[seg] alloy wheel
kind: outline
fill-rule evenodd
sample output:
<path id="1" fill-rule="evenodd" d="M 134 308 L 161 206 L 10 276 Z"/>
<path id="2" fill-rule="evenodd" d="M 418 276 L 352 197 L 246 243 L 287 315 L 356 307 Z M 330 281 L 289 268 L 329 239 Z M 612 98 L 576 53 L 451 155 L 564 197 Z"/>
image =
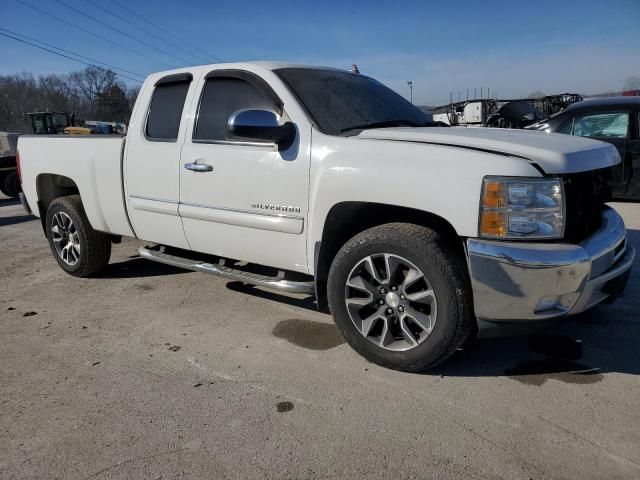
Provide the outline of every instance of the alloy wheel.
<path id="1" fill-rule="evenodd" d="M 345 300 L 348 313 L 356 329 L 368 340 L 382 348 L 394 351 L 404 351 L 413 349 L 423 343 L 433 331 L 437 317 L 437 300 L 431 284 L 422 270 L 406 259 L 394 254 L 381 253 L 365 257 L 352 269 L 348 276 L 345 288 Z"/>
<path id="2" fill-rule="evenodd" d="M 80 259 L 81 246 L 78 232 L 71 218 L 65 212 L 58 212 L 52 217 L 51 228 L 52 239 L 56 251 L 61 259 L 68 265 L 72 266 L 77 264 Z"/>

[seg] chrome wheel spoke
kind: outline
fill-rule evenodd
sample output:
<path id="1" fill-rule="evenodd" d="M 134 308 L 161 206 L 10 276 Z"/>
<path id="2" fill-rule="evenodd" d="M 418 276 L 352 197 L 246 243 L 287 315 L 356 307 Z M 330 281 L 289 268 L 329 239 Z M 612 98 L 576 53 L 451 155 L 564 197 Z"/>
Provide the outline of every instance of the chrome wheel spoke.
<path id="1" fill-rule="evenodd" d="M 371 256 L 365 258 L 363 267 L 376 283 L 377 282 L 380 285 L 386 283 L 386 279 L 380 277 L 379 273 L 374 265 L 373 260 Z"/>
<path id="2" fill-rule="evenodd" d="M 382 334 L 380 335 L 378 344 L 384 348 L 388 347 L 394 340 L 391 330 L 389 327 L 389 321 L 385 318 Z"/>
<path id="3" fill-rule="evenodd" d="M 423 330 L 430 333 L 433 328 L 433 318 L 431 314 L 427 314 L 419 312 L 412 308 L 408 308 L 404 317 L 405 320 L 408 317 L 412 319 L 416 325 L 417 325 Z"/>
<path id="4" fill-rule="evenodd" d="M 350 298 L 346 299 L 347 304 L 352 305 L 358 306 L 360 307 L 368 305 L 373 302 L 372 301 L 372 297 L 370 295 L 369 297 L 357 298 Z"/>
<path id="5" fill-rule="evenodd" d="M 364 337 L 368 337 L 373 327 L 377 321 L 383 321 L 385 320 L 384 316 L 381 312 L 381 310 L 379 310 L 374 313 L 368 317 L 362 320 L 361 326 L 360 330 Z"/>
<path id="6" fill-rule="evenodd" d="M 357 277 L 352 277 L 348 279 L 346 284 L 347 286 L 366 293 L 371 295 L 371 292 L 375 291 L 375 287 L 371 283 L 366 281 L 360 276 L 355 276 Z"/>
<path id="7" fill-rule="evenodd" d="M 413 302 L 428 304 L 432 304 L 435 300 L 435 295 L 432 289 L 422 290 L 414 293 L 406 294 L 407 299 Z"/>
<path id="8" fill-rule="evenodd" d="M 407 317 L 405 314 L 400 320 L 400 324 L 403 335 L 405 339 L 410 345 L 414 346 L 418 345 L 418 341 L 417 340 L 411 332 L 406 323 L 406 319 Z"/>
<path id="9" fill-rule="evenodd" d="M 402 284 L 402 288 L 406 291 L 407 287 L 408 288 L 420 279 L 424 278 L 424 274 L 416 268 L 410 268 Z"/>

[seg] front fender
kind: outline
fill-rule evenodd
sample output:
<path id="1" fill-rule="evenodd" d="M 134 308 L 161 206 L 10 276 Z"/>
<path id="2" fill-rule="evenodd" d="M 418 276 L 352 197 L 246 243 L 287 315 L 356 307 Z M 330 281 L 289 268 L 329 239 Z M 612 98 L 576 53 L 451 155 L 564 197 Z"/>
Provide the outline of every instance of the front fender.
<path id="1" fill-rule="evenodd" d="M 327 216 L 333 206 L 343 202 L 366 202 L 391 205 L 419 210 L 441 217 L 451 224 L 458 235 L 464 237 L 477 237 L 479 204 L 483 177 L 493 175 L 541 177 L 541 173 L 525 160 L 520 158 L 446 146 L 411 143 L 395 141 L 360 139 L 356 137 L 333 137 L 314 133 L 314 145 L 312 151 L 309 215 L 309 232 L 307 250 L 313 255 L 315 243 L 321 240 Z M 309 265 L 313 265 L 313 258 L 309 258 Z"/>

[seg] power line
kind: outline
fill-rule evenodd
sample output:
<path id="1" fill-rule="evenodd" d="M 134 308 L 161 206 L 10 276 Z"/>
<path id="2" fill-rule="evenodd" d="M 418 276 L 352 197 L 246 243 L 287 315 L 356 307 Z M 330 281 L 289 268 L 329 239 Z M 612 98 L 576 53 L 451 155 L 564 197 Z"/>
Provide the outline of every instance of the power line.
<path id="1" fill-rule="evenodd" d="M 15 0 L 15 1 L 54 19 L 80 30 L 99 39 L 135 54 L 139 56 L 163 65 L 169 68 L 173 68 L 173 66 L 159 60 L 136 51 L 124 45 L 118 43 L 94 32 L 77 25 L 52 14 L 46 11 L 28 3 L 23 0 Z"/>
<path id="2" fill-rule="evenodd" d="M 65 58 L 102 70 L 106 72 L 110 72 L 111 71 L 96 65 L 85 62 L 72 57 L 38 45 L 30 42 L 26 40 L 21 39 L 15 36 L 0 32 L 2 36 L 13 39 L 17 41 L 34 47 Z M 139 83 L 143 83 L 139 80 L 119 73 L 120 76 L 131 80 Z"/>
<path id="3" fill-rule="evenodd" d="M 61 48 L 43 41 L 34 38 L 29 36 L 17 33 L 7 29 L 0 27 L 0 31 L 1 30 L 10 34 L 27 39 L 31 41 L 39 43 L 46 46 L 66 53 L 72 55 L 82 58 L 91 62 L 95 64 L 103 65 L 111 69 L 120 71 L 143 78 L 146 76 L 135 72 L 134 72 L 102 62 L 86 56 L 70 51 Z"/>
<path id="4" fill-rule="evenodd" d="M 107 23 L 84 12 L 68 4 L 61 0 L 55 0 L 56 2 L 77 13 L 91 20 L 112 30 L 133 40 L 138 42 L 147 47 L 157 51 L 164 55 L 169 56 L 187 64 L 187 65 L 191 63 L 190 61 L 172 54 L 168 53 L 163 50 L 158 48 L 151 44 L 132 35 L 131 35 L 124 31 L 112 26 Z"/>
<path id="5" fill-rule="evenodd" d="M 118 19 L 123 22 L 124 22 L 164 43 L 193 57 L 199 60 L 196 61 L 201 61 L 201 57 L 185 49 L 174 43 L 168 41 L 164 38 L 147 29 L 140 27 L 142 26 L 137 25 L 126 18 L 102 6 L 98 3 L 92 0 L 86 0 L 90 3 L 99 9 Z"/>
<path id="6" fill-rule="evenodd" d="M 119 7 L 137 18 L 154 27 L 160 31 L 166 34 L 171 36 L 177 40 L 194 49 L 199 51 L 205 55 L 207 59 L 210 58 L 223 62 L 224 60 L 219 57 L 213 55 L 190 43 L 182 39 L 171 32 L 157 25 L 138 14 L 129 9 L 116 0 L 112 0 L 112 2 L 119 6 Z"/>

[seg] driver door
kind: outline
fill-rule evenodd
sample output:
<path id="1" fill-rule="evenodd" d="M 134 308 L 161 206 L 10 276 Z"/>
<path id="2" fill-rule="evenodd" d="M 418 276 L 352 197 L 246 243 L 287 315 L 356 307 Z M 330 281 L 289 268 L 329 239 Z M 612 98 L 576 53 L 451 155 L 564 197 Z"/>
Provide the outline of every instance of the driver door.
<path id="1" fill-rule="evenodd" d="M 306 272 L 307 266 L 305 229 L 306 225 L 310 166 L 310 127 L 305 128 L 301 122 L 297 122 L 297 137 L 292 146 L 281 152 L 275 143 L 260 141 L 239 141 L 227 135 L 227 121 L 234 112 L 244 109 L 258 109 L 275 111 L 283 120 L 288 120 L 287 105 L 261 77 L 254 73 L 234 70 L 215 70 L 201 80 L 199 105 L 191 130 L 183 146 L 181 155 L 179 212 L 187 239 L 192 250 L 280 268 Z"/>

